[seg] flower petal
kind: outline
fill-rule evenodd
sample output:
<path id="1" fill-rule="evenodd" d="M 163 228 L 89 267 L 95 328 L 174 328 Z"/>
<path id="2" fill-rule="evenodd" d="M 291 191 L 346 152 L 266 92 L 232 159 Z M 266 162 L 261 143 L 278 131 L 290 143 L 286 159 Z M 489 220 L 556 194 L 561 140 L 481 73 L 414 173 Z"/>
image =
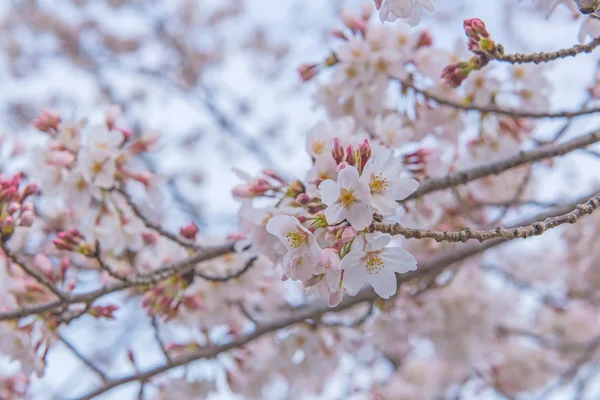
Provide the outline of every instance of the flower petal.
<path id="1" fill-rule="evenodd" d="M 394 272 L 387 270 L 387 264 L 385 268 L 378 273 L 368 275 L 368 280 L 377 294 L 382 298 L 386 299 L 395 294 L 397 289 L 397 280 Z"/>
<path id="2" fill-rule="evenodd" d="M 371 210 L 369 206 L 363 203 L 356 203 L 347 208 L 345 213 L 345 217 L 355 230 L 360 231 L 365 229 L 372 223 L 373 219 L 373 215 Z"/>
<path id="3" fill-rule="evenodd" d="M 348 166 L 341 170 L 338 174 L 338 184 L 340 188 L 354 188 L 358 184 L 359 176 L 358 170 L 353 166 Z"/>
<path id="4" fill-rule="evenodd" d="M 384 249 L 390 242 L 391 240 L 391 236 L 389 235 L 384 234 L 380 234 L 376 236 L 366 244 L 366 252 L 372 252 Z"/>
<path id="5" fill-rule="evenodd" d="M 409 271 L 413 271 L 417 269 L 417 262 L 413 255 L 407 251 L 399 247 L 389 247 L 384 249 L 380 256 L 385 264 L 385 268 L 399 273 L 405 273 Z"/>
<path id="6" fill-rule="evenodd" d="M 330 179 L 324 181 L 319 185 L 319 189 L 321 196 L 322 203 L 328 206 L 334 204 L 338 199 L 340 194 L 340 190 L 337 183 Z"/>
<path id="7" fill-rule="evenodd" d="M 368 278 L 368 273 L 365 267 L 361 265 L 359 265 L 352 268 L 345 270 L 342 285 L 349 293 L 354 294 L 358 292 L 362 288 L 366 282 Z"/>
<path id="8" fill-rule="evenodd" d="M 337 224 L 345 219 L 347 214 L 346 209 L 342 208 L 339 204 L 332 204 L 324 211 L 325 217 L 328 224 L 331 225 Z"/>

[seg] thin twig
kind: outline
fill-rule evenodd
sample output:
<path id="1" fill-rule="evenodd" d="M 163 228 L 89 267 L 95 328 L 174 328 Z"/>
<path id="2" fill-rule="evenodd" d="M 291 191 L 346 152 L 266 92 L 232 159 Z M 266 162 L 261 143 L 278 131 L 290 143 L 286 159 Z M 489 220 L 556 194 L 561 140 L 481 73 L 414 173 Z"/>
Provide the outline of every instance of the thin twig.
<path id="1" fill-rule="evenodd" d="M 184 247 L 197 250 L 201 249 L 202 247 L 194 243 L 169 232 L 164 229 L 158 224 L 154 223 L 144 216 L 143 212 L 139 208 L 128 194 L 123 190 L 118 188 L 114 188 L 113 191 L 120 193 L 127 203 L 135 215 L 144 223 L 146 227 L 153 230 L 158 233 L 162 236 L 167 238 L 176 243 Z"/>
<path id="2" fill-rule="evenodd" d="M 75 356 L 99 376 L 104 383 L 110 380 L 107 375 L 95 365 L 76 348 L 75 348 L 73 344 L 69 342 L 66 338 L 57 332 L 56 331 L 56 336 Z"/>

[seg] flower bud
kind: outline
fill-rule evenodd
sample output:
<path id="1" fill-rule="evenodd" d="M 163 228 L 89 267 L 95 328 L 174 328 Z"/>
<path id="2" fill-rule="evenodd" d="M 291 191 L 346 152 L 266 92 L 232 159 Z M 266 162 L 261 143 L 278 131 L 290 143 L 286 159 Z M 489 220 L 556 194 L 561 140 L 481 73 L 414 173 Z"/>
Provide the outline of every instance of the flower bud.
<path id="1" fill-rule="evenodd" d="M 344 149 L 341 145 L 339 138 L 335 137 L 333 141 L 333 148 L 332 153 L 333 157 L 337 164 L 339 164 L 343 162 L 345 158 L 345 153 Z"/>
<path id="2" fill-rule="evenodd" d="M 34 121 L 34 125 L 38 130 L 49 133 L 49 132 L 58 130 L 58 127 L 61 121 L 61 116 L 57 111 L 48 109 L 44 109 L 38 116 Z"/>
<path id="3" fill-rule="evenodd" d="M 191 240 L 195 240 L 196 236 L 199 231 L 198 227 L 194 222 L 190 222 L 190 224 L 180 229 L 180 235 L 187 239 Z"/>

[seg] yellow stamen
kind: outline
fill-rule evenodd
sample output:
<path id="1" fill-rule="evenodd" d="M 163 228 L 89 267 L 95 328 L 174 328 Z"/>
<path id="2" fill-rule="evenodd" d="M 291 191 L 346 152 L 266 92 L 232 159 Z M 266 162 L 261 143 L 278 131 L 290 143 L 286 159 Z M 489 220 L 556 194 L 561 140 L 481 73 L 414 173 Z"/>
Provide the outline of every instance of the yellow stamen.
<path id="1" fill-rule="evenodd" d="M 338 201 L 340 205 L 344 208 L 347 208 L 358 201 L 353 191 L 345 188 L 340 189 L 340 195 Z"/>
<path id="2" fill-rule="evenodd" d="M 373 273 L 378 274 L 379 271 L 383 270 L 385 266 L 383 261 L 379 256 L 375 255 L 372 255 L 368 257 L 368 258 L 366 266 L 368 271 L 371 276 Z"/>
<path id="3" fill-rule="evenodd" d="M 381 173 L 377 175 L 373 175 L 370 184 L 370 190 L 372 194 L 375 193 L 379 193 L 384 192 L 386 191 L 389 184 L 388 180 L 382 176 L 382 174 Z"/>
<path id="4" fill-rule="evenodd" d="M 286 238 L 291 248 L 298 249 L 304 243 L 306 239 L 306 235 L 305 232 L 299 230 L 294 232 L 289 232 L 286 234 Z"/>

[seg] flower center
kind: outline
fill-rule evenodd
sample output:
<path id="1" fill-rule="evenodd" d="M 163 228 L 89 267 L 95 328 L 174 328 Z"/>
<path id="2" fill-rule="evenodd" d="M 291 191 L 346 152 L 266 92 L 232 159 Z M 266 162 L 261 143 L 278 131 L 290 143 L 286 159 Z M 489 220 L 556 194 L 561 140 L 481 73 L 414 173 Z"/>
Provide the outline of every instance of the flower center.
<path id="1" fill-rule="evenodd" d="M 367 260 L 366 267 L 369 272 L 370 275 L 374 274 L 372 273 L 378 274 L 379 271 L 383 270 L 384 266 L 385 266 L 383 260 L 377 255 L 370 255 Z"/>
<path id="2" fill-rule="evenodd" d="M 347 208 L 358 201 L 353 191 L 345 188 L 340 189 L 340 194 L 338 202 L 343 208 Z"/>
<path id="3" fill-rule="evenodd" d="M 290 247 L 296 249 L 300 248 L 300 247 L 304 242 L 306 238 L 304 232 L 300 231 L 296 231 L 294 232 L 288 232 L 286 235 L 286 239 L 288 242 Z"/>
<path id="4" fill-rule="evenodd" d="M 325 144 L 323 140 L 319 140 L 319 141 L 314 142 L 313 147 L 313 151 L 317 154 L 321 154 L 324 152 L 325 148 Z"/>
<path id="5" fill-rule="evenodd" d="M 370 184 L 370 189 L 371 193 L 378 193 L 386 191 L 389 184 L 388 180 L 382 176 L 381 172 L 380 174 L 376 175 L 372 175 L 371 181 Z"/>

